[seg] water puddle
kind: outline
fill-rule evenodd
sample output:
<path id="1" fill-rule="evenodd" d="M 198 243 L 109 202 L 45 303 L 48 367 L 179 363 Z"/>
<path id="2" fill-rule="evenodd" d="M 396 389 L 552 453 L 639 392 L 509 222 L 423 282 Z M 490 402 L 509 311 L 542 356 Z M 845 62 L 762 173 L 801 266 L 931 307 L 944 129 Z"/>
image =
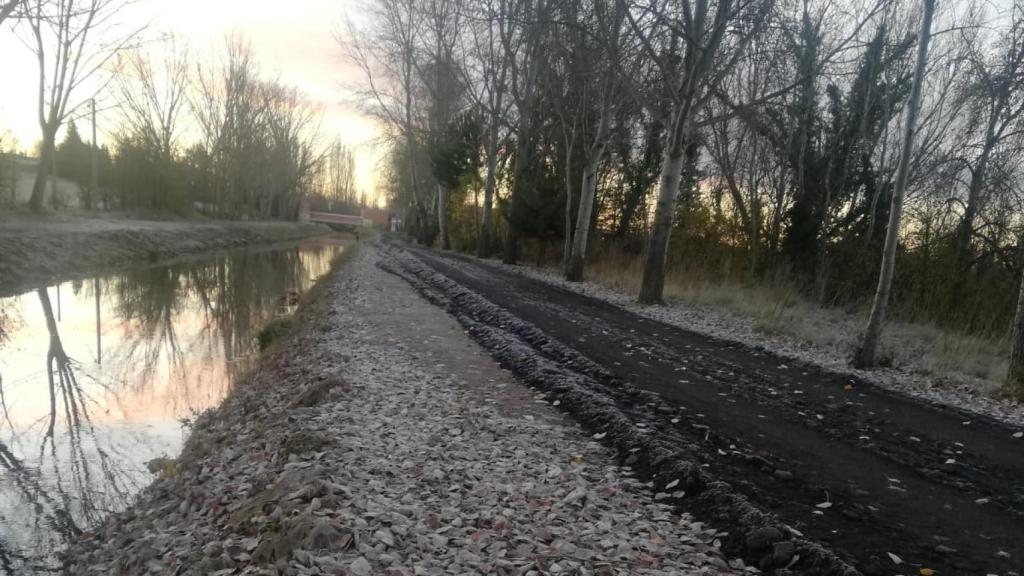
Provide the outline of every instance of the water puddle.
<path id="1" fill-rule="evenodd" d="M 176 457 L 186 436 L 189 422 L 203 411 L 218 405 L 256 356 L 256 333 L 269 319 L 293 312 L 298 296 L 329 270 L 332 260 L 346 248 L 341 240 L 323 239 L 286 247 L 228 253 L 166 266 L 151 267 L 80 281 L 66 282 L 0 300 L 0 574 L 43 574 L 59 572 L 57 555 L 67 541 L 125 506 L 153 479 L 146 462 L 165 456 Z"/>

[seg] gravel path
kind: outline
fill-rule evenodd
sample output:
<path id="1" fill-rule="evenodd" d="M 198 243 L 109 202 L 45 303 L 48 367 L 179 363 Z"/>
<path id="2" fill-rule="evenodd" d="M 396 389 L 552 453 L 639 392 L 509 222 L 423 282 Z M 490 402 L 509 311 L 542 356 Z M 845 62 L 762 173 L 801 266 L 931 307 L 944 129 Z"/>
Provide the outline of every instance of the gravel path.
<path id="1" fill-rule="evenodd" d="M 289 347 L 271 354 L 253 379 L 235 391 L 220 409 L 200 419 L 180 459 L 165 463 L 160 477 L 132 509 L 86 537 L 70 552 L 69 573 L 80 574 L 533 574 L 737 574 L 757 571 L 723 557 L 718 548 L 723 534 L 675 512 L 615 461 L 613 454 L 504 372 L 442 311 L 423 301 L 401 280 L 375 268 L 376 250 L 366 246 L 356 260 L 330 279 L 317 301 L 305 310 L 306 328 Z"/>

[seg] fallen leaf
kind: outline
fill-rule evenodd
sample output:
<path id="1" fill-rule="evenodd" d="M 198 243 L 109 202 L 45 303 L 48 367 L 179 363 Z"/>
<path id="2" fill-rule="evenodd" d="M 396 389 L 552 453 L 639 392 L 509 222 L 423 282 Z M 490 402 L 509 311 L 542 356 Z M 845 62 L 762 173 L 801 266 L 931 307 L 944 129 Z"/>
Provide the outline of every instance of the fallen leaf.
<path id="1" fill-rule="evenodd" d="M 832 502 L 827 501 L 820 503 L 815 506 L 820 509 L 828 509 L 832 507 Z"/>
<path id="2" fill-rule="evenodd" d="M 903 561 L 900 557 L 893 553 L 889 552 L 887 552 L 887 554 L 894 564 L 899 565 L 903 563 Z"/>
<path id="3" fill-rule="evenodd" d="M 921 576 L 934 576 L 936 572 L 932 569 L 928 568 L 921 568 L 919 572 Z"/>

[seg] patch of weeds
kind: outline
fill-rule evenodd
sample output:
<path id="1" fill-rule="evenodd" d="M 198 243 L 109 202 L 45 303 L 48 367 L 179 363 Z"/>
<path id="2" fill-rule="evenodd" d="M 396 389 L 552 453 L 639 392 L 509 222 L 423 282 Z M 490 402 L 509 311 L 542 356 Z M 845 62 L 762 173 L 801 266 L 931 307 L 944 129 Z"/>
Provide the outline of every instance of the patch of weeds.
<path id="1" fill-rule="evenodd" d="M 1000 372 L 1005 371 L 1005 361 L 1000 353 L 998 344 L 982 338 L 943 331 L 936 339 L 928 360 L 928 368 L 935 372 L 959 372 L 966 375 L 984 380 L 1000 380 Z"/>
<path id="2" fill-rule="evenodd" d="M 286 317 L 276 318 L 267 323 L 259 332 L 257 336 L 258 347 L 261 352 L 266 351 L 272 344 L 285 338 L 293 332 L 295 325 L 293 317 Z"/>
<path id="3" fill-rule="evenodd" d="M 287 435 L 282 444 L 282 448 L 285 454 L 292 455 L 290 454 L 298 455 L 315 452 L 321 452 L 330 445 L 330 441 L 323 435 L 303 430 L 300 430 Z"/>
<path id="4" fill-rule="evenodd" d="M 175 476 L 177 473 L 177 464 L 176 460 L 169 458 L 162 457 L 150 460 L 146 464 L 148 470 L 153 474 L 161 478 L 169 478 Z"/>
<path id="5" fill-rule="evenodd" d="M 787 314 L 787 304 L 783 301 L 777 301 L 762 309 L 759 313 L 754 323 L 754 330 L 764 334 L 770 334 L 787 333 L 791 332 L 791 325 L 792 319 L 791 315 Z"/>
<path id="6" fill-rule="evenodd" d="M 309 408 L 322 403 L 327 400 L 331 393 L 336 388 L 347 393 L 350 389 L 350 385 L 342 379 L 338 377 L 329 377 L 320 380 L 306 387 L 295 399 L 290 406 L 294 408 Z"/>

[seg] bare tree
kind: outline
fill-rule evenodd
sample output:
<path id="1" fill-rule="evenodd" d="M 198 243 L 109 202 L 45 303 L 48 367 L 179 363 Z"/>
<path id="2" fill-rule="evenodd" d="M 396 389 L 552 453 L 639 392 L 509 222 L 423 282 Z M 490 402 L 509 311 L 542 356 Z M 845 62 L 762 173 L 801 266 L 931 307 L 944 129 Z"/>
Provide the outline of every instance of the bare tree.
<path id="1" fill-rule="evenodd" d="M 437 154 L 450 146 L 449 138 L 450 128 L 462 105 L 464 92 L 462 82 L 464 75 L 459 69 L 460 65 L 455 58 L 455 50 L 460 38 L 463 21 L 461 4 L 455 0 L 431 0 L 421 3 L 420 7 L 424 38 L 421 42 L 426 53 L 425 65 L 414 58 L 422 85 L 426 88 L 430 101 L 428 120 L 429 139 L 432 143 L 432 164 L 435 181 L 438 228 L 443 249 L 451 249 L 448 222 L 448 198 L 451 184 L 445 169 L 447 153 Z"/>
<path id="2" fill-rule="evenodd" d="M 860 346 L 853 361 L 860 367 L 870 367 L 874 365 L 879 341 L 892 286 L 897 246 L 899 239 L 902 210 L 914 144 L 915 129 L 920 108 L 922 86 L 928 59 L 928 51 L 935 0 L 923 0 L 923 11 L 915 71 L 910 99 L 907 105 L 902 147 L 893 194 L 879 280 L 867 326 Z"/>
<path id="3" fill-rule="evenodd" d="M 416 98 L 420 87 L 417 57 L 418 40 L 422 29 L 421 15 L 414 0 L 376 0 L 369 8 L 372 12 L 368 27 L 360 27 L 352 20 L 347 20 L 344 32 L 335 35 L 350 61 L 363 73 L 364 87 L 360 94 L 367 105 L 368 112 L 382 122 L 390 132 L 388 136 L 403 149 L 406 160 L 401 177 L 412 198 L 404 219 L 408 228 L 416 231 L 421 241 L 428 239 L 429 218 L 420 180 L 419 164 L 416 160 L 422 152 L 417 140 L 421 132 L 419 103 Z"/>
<path id="4" fill-rule="evenodd" d="M 503 255 L 503 263 L 514 264 L 518 261 L 519 224 L 518 220 L 528 159 L 534 134 L 534 113 L 538 98 L 542 51 L 550 23 L 548 17 L 553 0 L 528 0 L 524 2 L 513 0 L 500 0 L 500 37 L 509 66 L 510 82 L 510 92 L 516 108 L 517 120 L 514 129 L 516 143 L 511 190 L 509 199 L 508 230 Z"/>
<path id="5" fill-rule="evenodd" d="M 975 233 L 975 222 L 983 200 L 983 193 L 988 186 L 989 168 L 993 158 L 1011 141 L 1018 139 L 1024 131 L 1021 120 L 1024 113 L 1024 2 L 1016 0 L 1009 15 L 1009 23 L 996 42 L 994 50 L 986 50 L 977 37 L 963 43 L 969 48 L 967 56 L 969 81 L 964 84 L 965 97 L 970 100 L 969 106 L 974 107 L 970 123 L 966 128 L 968 135 L 973 135 L 979 127 L 984 127 L 980 137 L 969 149 L 978 150 L 975 158 L 963 158 L 963 164 L 969 173 L 969 180 L 962 218 L 957 234 L 957 251 L 962 264 L 969 261 L 971 243 Z"/>
<path id="6" fill-rule="evenodd" d="M 8 0 L 9 1 L 0 4 L 0 26 L 8 18 L 14 15 L 19 6 L 24 0 Z"/>
<path id="7" fill-rule="evenodd" d="M 659 2 L 641 6 L 641 18 L 630 14 L 630 23 L 649 57 L 657 60 L 669 84 L 668 95 L 673 102 L 652 227 L 647 246 L 642 283 L 638 299 L 641 303 L 650 304 L 661 302 L 664 285 L 666 261 L 678 194 L 685 164 L 685 149 L 694 143 L 695 118 L 701 103 L 742 55 L 746 46 L 756 35 L 765 17 L 773 5 L 771 1 L 756 2 L 747 0 L 687 1 L 681 3 L 678 13 L 667 13 Z M 667 33 L 673 43 L 680 42 L 684 44 L 681 66 L 662 57 L 662 52 L 655 47 L 656 38 Z M 739 30 L 744 27 L 739 40 L 720 55 L 720 50 L 728 30 Z"/>
<path id="8" fill-rule="evenodd" d="M 497 188 L 498 155 L 504 138 L 503 129 L 508 110 L 506 95 L 508 90 L 509 59 L 505 57 L 499 37 L 499 30 L 507 24 L 499 21 L 503 13 L 498 8 L 499 3 L 505 0 L 487 0 L 472 4 L 479 10 L 471 16 L 466 50 L 464 56 L 467 64 L 460 68 L 469 78 L 464 82 L 469 96 L 485 115 L 485 183 L 482 221 L 477 253 L 480 258 L 491 257 L 494 238 L 493 213 L 494 200 Z"/>
<path id="9" fill-rule="evenodd" d="M 309 104 L 305 96 L 294 88 L 262 79 L 250 43 L 233 35 L 227 39 L 225 60 L 219 65 L 199 67 L 194 77 L 196 88 L 192 93 L 191 107 L 201 135 L 202 156 L 207 159 L 209 188 L 207 201 L 212 202 L 216 215 L 249 218 L 292 217 L 296 215 L 303 195 L 314 186 L 314 175 L 323 155 L 313 144 L 318 138 L 320 111 Z"/>
<path id="10" fill-rule="evenodd" d="M 164 44 L 162 56 L 155 63 L 152 53 L 138 49 L 122 54 L 117 63 L 117 80 L 114 85 L 124 128 L 162 159 L 170 160 L 173 155 L 183 113 L 187 108 L 190 83 L 189 48 L 171 36 Z"/>
<path id="11" fill-rule="evenodd" d="M 38 120 L 42 134 L 42 144 L 30 204 L 35 211 L 42 208 L 46 182 L 51 168 L 57 133 L 74 108 L 69 106 L 72 96 L 112 58 L 123 49 L 137 36 L 141 29 L 134 29 L 124 33 L 119 31 L 114 24 L 114 17 L 131 0 L 89 0 L 82 2 L 71 0 L 25 0 L 21 16 L 29 25 L 38 66 L 38 95 L 37 102 Z"/>
<path id="12" fill-rule="evenodd" d="M 355 187 L 355 159 L 351 148 L 343 144 L 340 140 L 336 140 L 330 147 L 324 160 L 326 172 L 325 194 L 329 201 L 353 205 L 359 201 Z"/>
<path id="13" fill-rule="evenodd" d="M 600 40 L 603 54 L 598 54 L 600 86 L 598 90 L 599 100 L 597 126 L 587 152 L 582 178 L 579 205 L 574 233 L 567 228 L 565 234 L 572 237 L 571 252 L 566 263 L 565 276 L 568 281 L 581 281 L 589 245 L 597 192 L 598 169 L 604 157 L 607 146 L 612 118 L 615 113 L 615 102 L 619 95 L 621 43 L 627 7 L 624 0 L 615 0 L 609 14 L 607 3 L 600 1 L 594 2 L 594 8 L 597 24 L 596 32 Z"/>

